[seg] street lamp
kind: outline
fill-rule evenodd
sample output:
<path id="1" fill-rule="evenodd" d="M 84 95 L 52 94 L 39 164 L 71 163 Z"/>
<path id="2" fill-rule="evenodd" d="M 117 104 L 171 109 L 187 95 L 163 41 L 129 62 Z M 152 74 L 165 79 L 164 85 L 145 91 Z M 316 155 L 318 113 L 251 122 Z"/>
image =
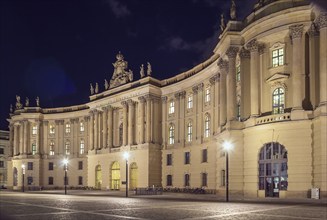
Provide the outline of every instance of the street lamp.
<path id="1" fill-rule="evenodd" d="M 24 192 L 24 186 L 25 172 L 25 164 L 22 164 L 22 175 L 23 173 L 22 178 L 22 192 Z"/>
<path id="2" fill-rule="evenodd" d="M 225 151 L 226 159 L 226 202 L 229 202 L 229 158 L 228 154 L 229 152 L 233 147 L 233 146 L 230 142 L 226 141 L 223 143 L 223 147 Z"/>
<path id="3" fill-rule="evenodd" d="M 68 159 L 64 159 L 63 161 L 64 165 L 65 175 L 64 179 L 65 191 L 65 196 L 67 193 L 67 171 L 68 163 Z"/>
<path id="4" fill-rule="evenodd" d="M 124 156 L 124 158 L 126 161 L 126 183 L 125 181 L 126 185 L 126 197 L 128 197 L 128 160 L 129 156 L 130 156 L 128 152 L 125 152 L 123 156 Z"/>

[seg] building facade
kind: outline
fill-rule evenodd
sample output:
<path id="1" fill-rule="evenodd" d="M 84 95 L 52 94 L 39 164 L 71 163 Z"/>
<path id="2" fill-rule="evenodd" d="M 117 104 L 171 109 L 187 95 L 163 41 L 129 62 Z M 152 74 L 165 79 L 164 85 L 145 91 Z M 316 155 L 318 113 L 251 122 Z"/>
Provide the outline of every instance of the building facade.
<path id="1" fill-rule="evenodd" d="M 10 151 L 9 142 L 9 132 L 7 131 L 0 130 L 0 187 L 5 186 L 7 186 L 7 160 L 10 155 L 11 155 Z"/>
<path id="2" fill-rule="evenodd" d="M 327 148 L 326 144 L 327 100 L 326 84 L 327 80 L 327 13 L 309 1 L 301 0 L 289 0 L 269 1 L 257 2 L 252 13 L 242 21 L 237 21 L 235 8 L 231 8 L 231 19 L 226 25 L 222 17 L 221 24 L 222 33 L 210 59 L 189 70 L 167 79 L 159 80 L 152 77 L 152 65 L 148 63 L 146 72 L 142 64 L 140 71 L 141 78 L 135 81 L 122 54 L 118 52 L 114 66 L 114 72 L 110 81 L 105 80 L 105 89 L 99 92 L 99 84 L 90 85 L 90 101 L 83 105 L 58 108 L 40 108 L 38 98 L 35 107 L 30 107 L 28 99 L 23 106 L 18 95 L 15 110 L 11 112 L 9 120 L 11 156 L 8 163 L 8 185 L 18 190 L 22 187 L 22 165 L 25 164 L 25 182 L 29 187 L 62 188 L 64 184 L 64 168 L 61 160 L 68 157 L 68 185 L 76 187 L 88 186 L 103 189 L 119 190 L 124 188 L 126 162 L 122 153 L 129 152 L 129 188 L 153 186 L 188 188 L 201 187 L 222 196 L 225 192 L 226 172 L 226 153 L 222 146 L 228 141 L 234 147 L 229 152 L 229 187 L 231 194 L 247 197 L 306 197 L 311 188 L 320 188 L 321 196 L 327 196 Z"/>

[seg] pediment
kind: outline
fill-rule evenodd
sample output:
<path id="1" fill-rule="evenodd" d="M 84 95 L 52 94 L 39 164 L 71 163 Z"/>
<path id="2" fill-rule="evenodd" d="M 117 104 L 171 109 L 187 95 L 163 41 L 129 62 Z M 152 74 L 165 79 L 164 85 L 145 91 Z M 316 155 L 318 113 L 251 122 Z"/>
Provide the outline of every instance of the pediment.
<path id="1" fill-rule="evenodd" d="M 266 79 L 266 82 L 269 83 L 273 83 L 277 81 L 283 82 L 289 78 L 290 74 L 282 73 L 276 73 Z"/>

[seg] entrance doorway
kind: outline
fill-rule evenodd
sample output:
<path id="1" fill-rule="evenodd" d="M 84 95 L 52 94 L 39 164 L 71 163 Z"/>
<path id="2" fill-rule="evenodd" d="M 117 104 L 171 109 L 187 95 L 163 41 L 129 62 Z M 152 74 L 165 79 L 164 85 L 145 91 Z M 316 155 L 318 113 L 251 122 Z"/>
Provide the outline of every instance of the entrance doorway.
<path id="1" fill-rule="evenodd" d="M 259 190 L 265 190 L 265 197 L 279 197 L 280 190 L 287 190 L 288 183 L 287 164 L 287 152 L 284 146 L 276 142 L 272 142 L 266 144 L 261 148 L 259 156 Z"/>

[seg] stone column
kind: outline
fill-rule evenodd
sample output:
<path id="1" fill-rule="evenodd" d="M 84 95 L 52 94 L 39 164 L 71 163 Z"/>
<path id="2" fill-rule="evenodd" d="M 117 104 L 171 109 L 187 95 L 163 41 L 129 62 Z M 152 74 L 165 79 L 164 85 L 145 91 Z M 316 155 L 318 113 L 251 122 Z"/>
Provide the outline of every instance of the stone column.
<path id="1" fill-rule="evenodd" d="M 129 100 L 127 101 L 128 105 L 128 143 L 129 145 L 133 145 L 134 143 L 134 102 L 133 100 Z"/>
<path id="2" fill-rule="evenodd" d="M 36 120 L 37 131 L 36 138 L 36 154 L 40 154 L 41 153 L 40 150 L 40 140 L 41 130 L 41 126 L 40 126 L 41 124 L 39 120 Z"/>
<path id="3" fill-rule="evenodd" d="M 219 66 L 221 72 L 220 75 L 220 86 L 219 84 L 220 90 L 220 101 L 219 105 L 220 117 L 220 126 L 222 126 L 226 124 L 226 85 L 226 75 L 228 68 L 228 61 L 226 61 L 221 58 L 220 58 L 218 62 L 218 66 Z"/>
<path id="4" fill-rule="evenodd" d="M 167 139 L 166 135 L 167 131 L 167 96 L 163 96 L 161 99 L 162 103 L 162 143 L 164 147 L 165 149 L 167 145 Z"/>
<path id="5" fill-rule="evenodd" d="M 90 150 L 94 150 L 94 141 L 93 143 L 94 137 L 94 115 L 93 111 L 90 112 L 89 127 L 89 148 Z"/>
<path id="6" fill-rule="evenodd" d="M 180 93 L 176 93 L 175 95 L 174 93 L 175 103 L 175 113 L 174 111 L 176 123 L 175 124 L 175 133 L 176 143 L 180 143 Z"/>
<path id="7" fill-rule="evenodd" d="M 18 154 L 18 135 L 19 137 L 18 132 L 18 125 L 16 124 L 12 125 L 14 126 L 14 130 L 13 145 L 13 154 L 14 156 Z"/>
<path id="8" fill-rule="evenodd" d="M 251 107 L 250 98 L 250 71 L 250 51 L 245 49 L 244 47 L 240 50 L 239 54 L 241 61 L 241 67 L 240 65 L 241 71 L 241 99 L 240 97 L 241 105 L 241 118 L 248 118 L 250 115 L 250 105 Z"/>
<path id="9" fill-rule="evenodd" d="M 198 135 L 199 135 L 196 128 L 197 128 L 198 122 L 197 116 L 198 114 L 198 86 L 194 86 L 193 88 L 192 86 L 193 96 L 193 106 L 194 114 L 192 128 L 193 130 L 192 141 L 196 141 L 198 139 Z"/>
<path id="10" fill-rule="evenodd" d="M 43 126 L 42 127 L 43 131 L 42 136 L 41 135 L 42 139 L 43 151 L 45 154 L 49 154 L 49 149 L 48 136 L 49 132 L 48 123 L 49 125 L 48 121 L 44 121 L 42 122 Z"/>
<path id="11" fill-rule="evenodd" d="M 143 144 L 145 141 L 144 132 L 145 116 L 144 118 L 145 114 L 145 98 L 142 96 L 137 99 L 139 99 L 140 117 L 140 131 L 139 144 Z"/>
<path id="12" fill-rule="evenodd" d="M 201 143 L 202 142 L 204 135 L 204 127 L 203 106 L 204 106 L 203 95 L 204 84 L 202 83 L 201 82 L 198 86 L 198 92 L 197 97 L 198 102 L 197 104 L 198 108 L 197 115 L 197 126 L 195 130 L 197 130 L 198 138 L 200 138 Z"/>
<path id="13" fill-rule="evenodd" d="M 107 148 L 108 144 L 107 142 L 108 138 L 108 107 L 104 107 L 102 108 L 103 112 L 102 118 L 102 122 L 103 132 L 102 130 L 103 135 L 102 139 L 103 145 L 102 147 Z"/>
<path id="14" fill-rule="evenodd" d="M 227 91 L 227 121 L 231 121 L 236 119 L 236 56 L 238 51 L 238 47 L 229 47 L 227 51 L 226 52 L 227 57 L 228 55 L 229 65 L 227 77 L 227 85 L 226 83 Z"/>
<path id="15" fill-rule="evenodd" d="M 180 121 L 179 125 L 180 135 L 180 139 L 182 143 L 182 146 L 186 145 L 185 144 L 185 97 L 186 93 L 185 91 L 181 91 L 179 95 L 180 99 L 179 104 L 179 113 Z"/>
<path id="16" fill-rule="evenodd" d="M 13 131 L 13 126 L 11 123 L 9 126 L 9 156 L 12 157 L 13 155 L 13 149 L 14 151 L 13 146 L 13 136 L 14 138 L 13 134 L 14 130 Z"/>
<path id="17" fill-rule="evenodd" d="M 259 70 L 260 66 L 259 61 L 259 47 L 258 43 L 255 38 L 254 40 L 253 38 L 247 45 L 251 52 L 250 54 L 251 58 L 250 63 L 250 86 L 251 106 L 251 117 L 254 117 L 259 116 Z"/>
<path id="18" fill-rule="evenodd" d="M 20 122 L 19 131 L 19 152 L 21 156 L 24 152 L 23 145 L 23 130 L 24 126 L 22 121 Z"/>
<path id="19" fill-rule="evenodd" d="M 319 50 L 319 34 L 316 28 L 316 27 L 315 23 L 312 23 L 309 30 L 308 29 L 309 43 L 309 57 L 308 55 L 309 63 L 309 68 L 310 88 L 310 99 L 314 110 L 319 104 L 319 60 L 317 55 L 317 50 Z"/>
<path id="20" fill-rule="evenodd" d="M 147 95 L 146 98 L 146 142 L 149 143 L 151 142 L 151 112 L 152 114 L 151 109 L 151 105 L 152 97 L 149 95 Z"/>
<path id="21" fill-rule="evenodd" d="M 127 118 L 128 120 L 128 114 L 127 116 L 128 111 L 127 106 L 128 108 L 127 103 L 128 102 L 125 101 L 121 102 L 121 103 L 123 107 L 123 146 L 127 145 L 127 130 L 128 132 L 127 128 L 128 124 Z"/>
<path id="22" fill-rule="evenodd" d="M 99 145 L 98 140 L 99 132 L 98 128 L 100 127 L 98 127 L 99 121 L 99 112 L 96 110 L 94 110 L 94 123 L 95 121 L 94 128 L 94 134 L 93 132 L 94 138 L 94 147 L 95 149 L 99 149 Z"/>
<path id="23" fill-rule="evenodd" d="M 319 43 L 320 47 L 319 54 L 320 59 L 319 60 L 319 77 L 320 97 L 320 101 L 319 105 L 321 106 L 323 105 L 327 105 L 327 84 L 326 86 L 327 80 L 327 30 L 327 12 L 322 12 L 317 19 L 318 26 L 320 33 L 320 39 Z"/>
<path id="24" fill-rule="evenodd" d="M 28 145 L 28 126 L 29 122 L 26 120 L 24 121 L 23 122 L 23 128 L 24 126 L 23 130 L 24 128 L 23 135 L 24 135 L 23 140 L 23 154 L 31 153 L 30 152 L 30 147 Z"/>
<path id="25" fill-rule="evenodd" d="M 210 84 L 213 89 L 213 95 L 214 95 L 212 99 L 212 118 L 213 130 L 213 134 L 216 134 L 218 130 L 219 121 L 218 108 L 219 100 L 218 93 L 219 95 L 218 88 L 219 88 L 218 85 L 219 77 L 217 73 L 216 75 L 215 75 L 209 79 Z"/>
<path id="26" fill-rule="evenodd" d="M 113 107 L 109 106 L 108 107 L 108 145 L 109 149 L 113 147 Z"/>
<path id="27" fill-rule="evenodd" d="M 292 110 L 299 110 L 303 109 L 302 105 L 302 101 L 304 98 L 304 92 L 303 82 L 304 78 L 303 59 L 302 37 L 303 33 L 303 24 L 299 24 L 301 25 L 296 25 L 290 26 L 290 33 L 292 40 L 292 45 L 293 43 L 292 50 L 292 84 L 293 90 L 292 94 L 293 106 Z"/>

